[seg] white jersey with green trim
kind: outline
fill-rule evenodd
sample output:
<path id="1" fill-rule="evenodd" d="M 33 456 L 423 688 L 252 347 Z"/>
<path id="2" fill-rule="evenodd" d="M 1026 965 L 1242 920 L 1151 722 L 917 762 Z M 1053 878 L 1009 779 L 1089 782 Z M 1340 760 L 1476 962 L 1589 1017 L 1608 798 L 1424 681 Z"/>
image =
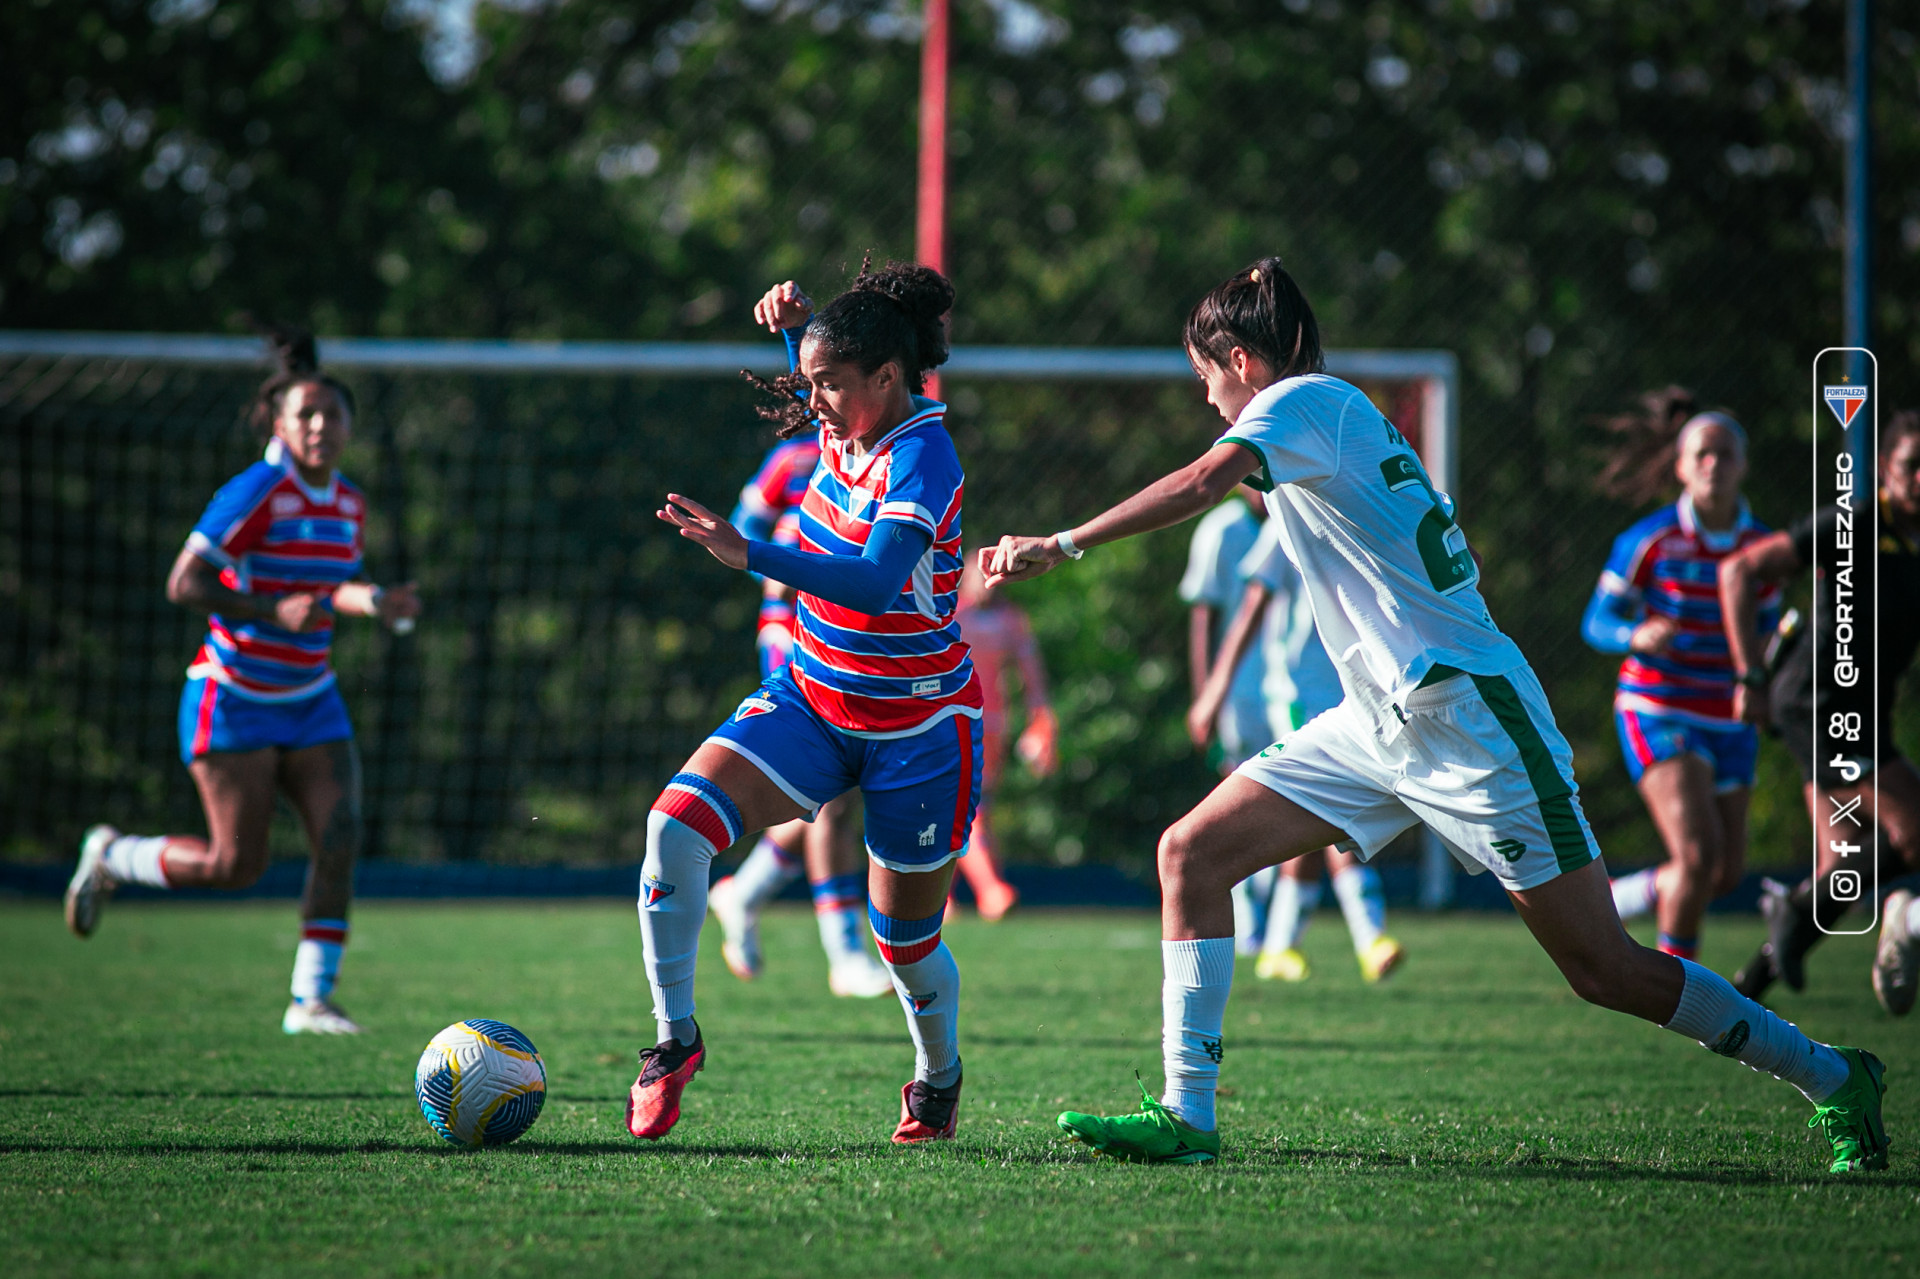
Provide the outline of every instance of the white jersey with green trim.
<path id="1" fill-rule="evenodd" d="M 1240 444 L 1261 463 L 1249 482 L 1263 489 L 1288 557 L 1302 574 L 1322 642 L 1338 669 L 1346 695 L 1370 711 L 1392 741 L 1402 720 L 1395 710 L 1437 664 L 1480 675 L 1502 675 L 1526 665 L 1519 648 L 1496 627 L 1476 586 L 1480 576 L 1448 496 L 1437 491 L 1409 443 L 1356 386 L 1319 373 L 1284 379 L 1258 392 L 1219 441 Z"/>

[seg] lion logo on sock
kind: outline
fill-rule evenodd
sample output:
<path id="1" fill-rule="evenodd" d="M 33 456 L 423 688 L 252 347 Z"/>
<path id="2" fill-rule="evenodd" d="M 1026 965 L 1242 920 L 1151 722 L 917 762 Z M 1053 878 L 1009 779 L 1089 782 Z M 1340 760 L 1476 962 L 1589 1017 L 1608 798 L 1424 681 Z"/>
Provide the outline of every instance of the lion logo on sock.
<path id="1" fill-rule="evenodd" d="M 1750 1024 L 1744 1019 L 1737 1022 L 1709 1047 L 1712 1052 L 1730 1058 L 1735 1057 L 1748 1040 L 1750 1035 Z"/>

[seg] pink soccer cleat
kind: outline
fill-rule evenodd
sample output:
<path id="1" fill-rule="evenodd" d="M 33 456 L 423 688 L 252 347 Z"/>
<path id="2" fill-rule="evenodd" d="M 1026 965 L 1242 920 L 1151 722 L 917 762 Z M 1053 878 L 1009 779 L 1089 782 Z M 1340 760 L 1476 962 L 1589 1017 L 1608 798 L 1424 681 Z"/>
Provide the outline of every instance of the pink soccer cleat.
<path id="1" fill-rule="evenodd" d="M 932 1141 L 953 1139 L 956 1130 L 958 1105 L 961 1089 L 961 1080 L 946 1088 L 937 1088 L 927 1083 L 916 1080 L 903 1087 L 900 1121 L 891 1139 L 894 1144 L 919 1144 Z"/>
<path id="2" fill-rule="evenodd" d="M 681 1094 L 694 1075 L 704 1067 L 704 1041 L 696 1027 L 696 1040 L 690 1045 L 683 1045 L 671 1038 L 639 1053 L 641 1072 L 631 1088 L 627 1110 L 627 1128 L 636 1139 L 656 1140 L 666 1135 L 679 1120 Z"/>

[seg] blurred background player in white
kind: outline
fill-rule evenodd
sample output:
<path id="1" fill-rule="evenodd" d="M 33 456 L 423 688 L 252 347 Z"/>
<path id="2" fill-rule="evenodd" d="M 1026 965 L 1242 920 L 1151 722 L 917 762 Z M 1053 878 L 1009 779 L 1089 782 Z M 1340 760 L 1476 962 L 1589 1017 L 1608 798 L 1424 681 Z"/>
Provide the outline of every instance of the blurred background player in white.
<path id="1" fill-rule="evenodd" d="M 754 980 L 765 968 L 758 923 L 761 910 L 805 870 L 828 969 L 829 990 L 838 997 L 873 998 L 893 992 L 891 977 L 865 946 L 866 866 L 853 832 L 859 815 L 857 794 L 851 793 L 828 802 L 812 822 L 796 819 L 765 831 L 735 873 L 712 884 L 708 901 L 723 931 L 722 956 L 732 973 L 743 980 Z M 730 523 L 747 538 L 792 548 L 799 546 L 799 511 L 820 456 L 818 439 L 802 436 L 777 442 L 743 489 Z M 793 658 L 795 591 L 786 584 L 763 578 L 756 642 L 762 679 L 785 667 Z M 790 370 L 796 365 L 803 325 L 781 330 L 782 307 L 808 313 L 812 304 L 794 289 L 791 296 L 764 298 L 755 304 L 755 321 L 784 336 Z"/>
<path id="2" fill-rule="evenodd" d="M 1106 543 L 1194 518 L 1243 481 L 1259 485 L 1305 583 L 1325 646 L 1338 665 L 1346 698 L 1279 749 L 1252 759 L 1166 832 L 1157 851 L 1162 911 L 1164 1097 L 1145 1096 L 1136 1115 L 1062 1114 L 1056 1123 L 1067 1135 L 1109 1155 L 1142 1162 L 1191 1164 L 1219 1157 L 1214 1098 L 1225 1049 L 1224 1014 L 1234 974 L 1230 886 L 1255 870 L 1349 839 L 1369 858 L 1414 823 L 1427 823 L 1455 854 L 1495 873 L 1529 930 L 1581 999 L 1646 1020 L 1793 1085 L 1811 1101 L 1836 1174 L 1887 1168 L 1883 1064 L 1868 1051 L 1817 1043 L 1697 963 L 1639 946 L 1620 926 L 1600 853 L 1578 803 L 1570 746 L 1555 725 L 1544 692 L 1518 647 L 1498 629 L 1477 589 L 1479 572 L 1450 498 L 1436 490 L 1410 445 L 1356 387 L 1326 375 L 1313 310 L 1277 258 L 1262 259 L 1219 284 L 1190 311 L 1183 336 L 1189 359 L 1228 428 L 1202 456 L 1089 521 L 1047 537 L 1003 537 L 987 568 L 989 582 L 1030 579 Z"/>
<path id="3" fill-rule="evenodd" d="M 181 754 L 201 797 L 210 836 L 125 835 L 105 824 L 88 830 L 65 900 L 66 921 L 76 936 L 91 936 L 115 887 L 245 889 L 265 872 L 276 792 L 285 793 L 303 824 L 312 854 L 301 905 L 302 928 L 282 1030 L 291 1033 L 355 1033 L 361 1029 L 330 999 L 347 939 L 353 868 L 360 840 L 361 766 L 329 656 L 335 615 L 376 617 L 391 628 L 421 613 L 413 584 L 384 589 L 360 579 L 366 513 L 365 496 L 334 469 L 352 430 L 354 402 L 348 387 L 319 371 L 311 335 L 278 329 L 272 335 L 280 369 L 261 386 L 251 410 L 251 423 L 270 437 L 268 455 L 220 488 L 195 526 L 168 577 L 168 600 L 209 617 L 209 633 L 188 671 L 177 718 Z"/>
<path id="4" fill-rule="evenodd" d="M 1198 700 L 1246 588 L 1243 563 L 1259 536 L 1264 510 L 1257 491 L 1240 487 L 1199 519 L 1190 538 L 1186 568 L 1178 587 L 1179 596 L 1188 606 L 1188 645 L 1190 688 Z M 1273 742 L 1263 690 L 1265 650 L 1254 646 L 1232 671 L 1226 693 L 1203 734 L 1191 735 L 1220 776 L 1227 776 L 1249 757 Z M 1260 953 L 1267 924 L 1267 911 L 1277 871 L 1269 866 L 1235 885 L 1232 895 L 1236 951 L 1246 956 Z"/>
<path id="5" fill-rule="evenodd" d="M 992 843 L 991 808 L 1007 755 L 1008 701 L 1007 678 L 1017 671 L 1027 721 L 1014 750 L 1038 778 L 1049 776 L 1057 766 L 1057 720 L 1049 703 L 1045 670 L 1027 614 L 999 591 L 987 589 L 972 555 L 967 556 L 962 569 L 958 618 L 962 634 L 971 650 L 983 701 L 982 722 L 983 767 L 981 793 L 967 851 L 959 862 L 983 921 L 998 922 L 1017 903 L 1018 891 L 1003 877 Z"/>
<path id="6" fill-rule="evenodd" d="M 1667 861 L 1613 881 L 1613 898 L 1622 920 L 1651 912 L 1657 916 L 1659 950 L 1692 960 L 1708 902 L 1738 886 L 1745 870 L 1748 806 L 1757 766 L 1758 734 L 1734 709 L 1736 677 L 1722 620 L 1717 578 L 1720 561 L 1767 537 L 1768 529 L 1752 518 L 1740 489 L 1747 469 L 1745 430 L 1725 412 L 1698 412 L 1692 393 L 1674 387 L 1644 395 L 1642 411 L 1609 421 L 1618 442 L 1597 483 L 1601 490 L 1639 504 L 1668 491 L 1673 478 L 1683 487 L 1679 498 L 1641 519 L 1617 538 L 1582 621 L 1582 636 L 1599 652 L 1622 655 L 1614 713 L 1625 763 L 1665 844 Z M 1771 584 L 1757 598 L 1760 623 L 1771 632 L 1779 616 L 1779 588 Z"/>
<path id="7" fill-rule="evenodd" d="M 1285 553 L 1279 521 L 1268 520 L 1238 567 L 1246 582 L 1238 609 L 1190 715 L 1189 732 L 1200 743 L 1226 703 L 1239 666 L 1256 661 L 1263 671 L 1262 692 L 1273 750 L 1278 750 L 1307 722 L 1338 705 L 1344 698 L 1337 671 L 1322 646 L 1302 580 Z M 1381 874 L 1350 852 L 1329 845 L 1323 857 L 1310 854 L 1282 864 L 1272 886 L 1256 973 L 1262 979 L 1298 982 L 1310 976 L 1309 964 L 1299 945 L 1321 894 L 1320 862 L 1327 866 L 1364 981 L 1377 983 L 1395 970 L 1405 957 L 1404 947 L 1385 933 L 1386 905 Z"/>

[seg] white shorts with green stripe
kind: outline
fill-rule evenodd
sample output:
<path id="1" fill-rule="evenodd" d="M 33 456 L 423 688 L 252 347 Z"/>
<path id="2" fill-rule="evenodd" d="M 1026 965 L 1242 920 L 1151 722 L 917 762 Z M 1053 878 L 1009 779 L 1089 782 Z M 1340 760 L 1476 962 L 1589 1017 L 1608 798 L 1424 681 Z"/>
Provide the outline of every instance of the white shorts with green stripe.
<path id="1" fill-rule="evenodd" d="M 1392 739 L 1351 698 L 1239 767 L 1237 774 L 1277 792 L 1345 831 L 1365 860 L 1417 822 L 1429 826 L 1470 873 L 1492 872 L 1506 889 L 1527 890 L 1583 866 L 1601 854 L 1579 805 L 1570 747 L 1555 724 L 1543 691 L 1529 667 L 1498 676 L 1460 675 L 1417 690 L 1404 702 L 1405 724 Z"/>

